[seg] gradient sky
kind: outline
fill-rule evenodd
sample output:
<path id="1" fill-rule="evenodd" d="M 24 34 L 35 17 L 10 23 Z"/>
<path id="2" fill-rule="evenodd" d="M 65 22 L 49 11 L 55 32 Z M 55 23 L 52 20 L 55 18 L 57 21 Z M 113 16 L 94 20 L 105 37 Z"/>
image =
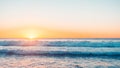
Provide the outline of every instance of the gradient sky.
<path id="1" fill-rule="evenodd" d="M 0 0 L 0 38 L 24 38 L 27 36 L 25 35 L 33 34 L 37 35 L 38 38 L 120 38 L 120 0 Z"/>

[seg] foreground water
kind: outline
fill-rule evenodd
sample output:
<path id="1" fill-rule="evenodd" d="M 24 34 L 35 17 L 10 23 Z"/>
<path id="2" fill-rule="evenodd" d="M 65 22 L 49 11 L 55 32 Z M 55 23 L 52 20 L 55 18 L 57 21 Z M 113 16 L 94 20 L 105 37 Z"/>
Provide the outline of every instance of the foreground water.
<path id="1" fill-rule="evenodd" d="M 0 68 L 120 68 L 120 39 L 40 39 L 34 40 L 16 39 L 1 39 L 0 42 Z"/>

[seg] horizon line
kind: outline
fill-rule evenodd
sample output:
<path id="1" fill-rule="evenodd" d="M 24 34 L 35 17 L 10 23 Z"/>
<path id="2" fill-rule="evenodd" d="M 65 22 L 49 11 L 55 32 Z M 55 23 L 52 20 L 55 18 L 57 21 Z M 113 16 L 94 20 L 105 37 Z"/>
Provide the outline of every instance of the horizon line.
<path id="1" fill-rule="evenodd" d="M 33 38 L 36 39 L 120 39 L 120 38 Z M 27 38 L 0 38 L 1 39 L 29 39 Z"/>

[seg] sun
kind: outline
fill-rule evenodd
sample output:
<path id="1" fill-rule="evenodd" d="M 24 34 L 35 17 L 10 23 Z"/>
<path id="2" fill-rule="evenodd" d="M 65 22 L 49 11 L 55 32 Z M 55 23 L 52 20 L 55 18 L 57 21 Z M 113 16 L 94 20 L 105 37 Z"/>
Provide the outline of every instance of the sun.
<path id="1" fill-rule="evenodd" d="M 38 38 L 37 37 L 37 36 L 32 34 L 30 36 L 29 34 L 27 38 L 32 39 Z"/>
<path id="2" fill-rule="evenodd" d="M 31 30 L 30 32 L 30 30 L 25 32 L 24 33 L 24 37 L 30 39 L 34 39 L 38 38 L 39 33 L 36 31 Z"/>
<path id="3" fill-rule="evenodd" d="M 40 30 L 33 28 L 26 28 L 28 29 L 24 29 L 21 31 L 21 35 L 24 39 L 25 38 L 29 40 L 30 39 L 31 40 L 35 40 L 40 38 L 43 37 L 43 31 L 39 29 Z"/>

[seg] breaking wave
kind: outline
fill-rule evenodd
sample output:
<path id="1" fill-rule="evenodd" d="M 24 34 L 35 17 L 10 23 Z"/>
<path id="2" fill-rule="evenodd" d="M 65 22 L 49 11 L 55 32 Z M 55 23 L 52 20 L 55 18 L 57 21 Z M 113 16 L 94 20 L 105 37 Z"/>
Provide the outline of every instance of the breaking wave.
<path id="1" fill-rule="evenodd" d="M 62 40 L 58 40 L 54 39 L 56 40 L 40 40 L 30 41 L 26 41 L 22 40 L 18 41 L 14 40 L 16 41 L 10 40 L 6 40 L 8 41 L 4 40 L 0 41 L 0 46 L 34 46 L 32 45 L 37 46 L 42 46 L 57 47 L 120 47 L 120 40 L 119 39 L 117 40 L 86 40 L 76 39 L 78 40 L 74 39 L 70 39 Z"/>
<path id="2" fill-rule="evenodd" d="M 78 57 L 83 56 L 87 57 L 91 57 L 95 56 L 94 57 L 98 56 L 98 57 L 102 56 L 115 57 L 120 57 L 120 52 L 119 48 L 98 48 L 84 47 L 8 47 L 10 48 L 6 47 L 8 48 L 1 48 L 0 51 L 0 55 L 10 55 L 8 56 L 12 55 L 16 55 L 27 56 L 32 56 L 30 55 L 35 56 L 47 56 L 50 57 L 48 56 L 62 57 L 60 56 L 65 57 L 63 56 L 72 57 Z"/>
<path id="3" fill-rule="evenodd" d="M 9 55 L 21 55 L 25 56 L 23 55 L 31 56 L 29 55 L 38 56 L 59 56 L 60 58 L 60 56 L 64 57 L 62 56 L 75 57 L 84 56 L 88 57 L 92 56 L 90 57 L 99 56 L 97 57 L 101 56 L 116 57 L 120 57 L 120 41 L 119 39 L 115 40 L 111 39 L 107 40 L 102 39 L 98 40 L 94 39 L 95 40 L 85 39 L 84 40 L 78 39 L 62 39 L 64 40 L 58 39 L 47 40 L 49 39 L 45 40 L 36 40 L 32 41 L 22 40 L 0 40 L 0 56 Z"/>

